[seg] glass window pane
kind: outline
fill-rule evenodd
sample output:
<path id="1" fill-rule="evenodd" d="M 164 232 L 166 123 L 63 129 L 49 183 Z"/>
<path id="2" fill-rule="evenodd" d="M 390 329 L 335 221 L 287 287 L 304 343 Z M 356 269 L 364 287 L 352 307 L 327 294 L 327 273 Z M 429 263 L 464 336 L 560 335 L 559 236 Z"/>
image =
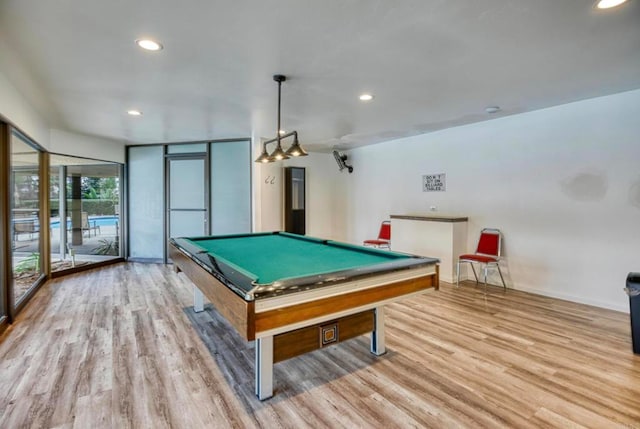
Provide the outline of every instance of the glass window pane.
<path id="1" fill-rule="evenodd" d="M 130 257 L 144 259 L 162 259 L 164 255 L 164 181 L 163 177 L 164 163 L 163 146 L 142 146 L 129 148 L 128 167 L 129 207 L 129 249 Z"/>
<path id="2" fill-rule="evenodd" d="M 251 232 L 251 171 L 250 146 L 249 141 L 237 141 L 233 142 L 220 142 L 212 143 L 210 148 L 211 182 L 211 210 L 212 234 L 222 234 Z"/>
<path id="3" fill-rule="evenodd" d="M 185 160 L 170 160 L 170 178 L 169 201 L 171 209 L 205 209 L 205 204 L 204 159 L 189 159 Z"/>
<path id="4" fill-rule="evenodd" d="M 10 143 L 11 147 L 11 187 L 12 191 L 11 206 L 12 244 L 12 259 L 14 302 L 17 304 L 25 294 L 43 274 L 40 253 L 40 231 L 39 212 L 40 208 L 39 193 L 40 188 L 39 171 L 39 151 L 30 145 L 20 135 L 12 134 Z"/>
<path id="5" fill-rule="evenodd" d="M 292 168 L 292 190 L 291 188 L 292 196 L 292 210 L 304 210 L 305 206 L 304 195 L 305 197 L 305 188 L 304 190 L 305 182 L 305 170 L 302 168 Z"/>
<path id="6" fill-rule="evenodd" d="M 174 144 L 168 146 L 168 154 L 187 153 L 199 153 L 206 152 L 206 143 L 198 143 L 196 144 Z"/>
<path id="7" fill-rule="evenodd" d="M 121 233 L 120 210 L 120 196 L 121 166 L 116 163 L 52 154 L 50 158 L 51 254 L 52 271 L 58 271 L 115 258 L 120 256 L 120 237 Z"/>
<path id="8" fill-rule="evenodd" d="M 205 226 L 205 211 L 172 211 L 170 214 L 170 238 L 181 237 L 189 237 L 206 235 Z"/>

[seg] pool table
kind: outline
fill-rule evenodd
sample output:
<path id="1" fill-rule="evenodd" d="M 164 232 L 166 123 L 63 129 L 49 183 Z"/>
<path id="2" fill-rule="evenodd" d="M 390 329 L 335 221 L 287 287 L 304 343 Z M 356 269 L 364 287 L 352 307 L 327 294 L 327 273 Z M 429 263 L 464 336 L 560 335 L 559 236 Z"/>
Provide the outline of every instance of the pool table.
<path id="1" fill-rule="evenodd" d="M 262 400 L 273 396 L 273 364 L 286 359 L 371 332 L 371 352 L 378 356 L 385 353 L 384 330 L 384 304 L 437 289 L 439 282 L 438 260 L 281 232 L 270 232 L 170 239 L 169 254 L 177 272 L 182 271 L 194 284 L 194 311 L 203 311 L 203 297 L 206 296 L 220 314 L 247 340 L 256 342 L 255 376 L 256 394 Z"/>

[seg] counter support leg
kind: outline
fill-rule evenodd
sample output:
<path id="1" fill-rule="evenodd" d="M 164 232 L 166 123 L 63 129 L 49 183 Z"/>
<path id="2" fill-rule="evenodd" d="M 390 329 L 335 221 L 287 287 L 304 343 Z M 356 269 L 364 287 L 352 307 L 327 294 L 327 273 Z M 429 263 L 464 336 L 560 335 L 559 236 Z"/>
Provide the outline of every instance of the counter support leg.
<path id="1" fill-rule="evenodd" d="M 379 356 L 386 353 L 385 342 L 384 319 L 384 307 L 380 306 L 375 309 L 374 330 L 371 335 L 371 353 Z"/>
<path id="2" fill-rule="evenodd" d="M 260 400 L 264 400 L 273 396 L 273 336 L 269 336 L 256 339 L 255 342 L 255 380 L 256 394 Z"/>

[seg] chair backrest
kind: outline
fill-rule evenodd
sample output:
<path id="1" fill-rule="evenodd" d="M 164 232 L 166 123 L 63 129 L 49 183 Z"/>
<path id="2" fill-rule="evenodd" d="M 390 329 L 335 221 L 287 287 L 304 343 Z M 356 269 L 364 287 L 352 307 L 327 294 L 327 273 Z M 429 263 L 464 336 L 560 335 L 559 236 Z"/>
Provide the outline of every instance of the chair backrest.
<path id="1" fill-rule="evenodd" d="M 477 253 L 499 257 L 500 257 L 501 253 L 501 233 L 499 229 L 491 228 L 485 228 L 481 231 L 476 252 Z"/>
<path id="2" fill-rule="evenodd" d="M 89 227 L 88 212 L 81 212 L 81 228 L 86 229 L 90 228 Z"/>
<path id="3" fill-rule="evenodd" d="M 378 239 L 383 240 L 390 240 L 391 238 L 391 225 L 390 221 L 383 221 L 381 225 L 378 237 Z"/>

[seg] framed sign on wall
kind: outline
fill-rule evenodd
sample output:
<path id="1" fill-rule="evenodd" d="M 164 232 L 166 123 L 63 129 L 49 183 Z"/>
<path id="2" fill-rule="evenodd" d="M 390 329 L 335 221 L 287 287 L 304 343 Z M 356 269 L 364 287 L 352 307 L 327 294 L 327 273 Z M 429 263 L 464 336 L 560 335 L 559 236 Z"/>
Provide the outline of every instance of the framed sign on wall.
<path id="1" fill-rule="evenodd" d="M 446 191 L 446 173 L 440 173 L 438 174 L 431 174 L 423 175 L 422 178 L 423 192 Z"/>

